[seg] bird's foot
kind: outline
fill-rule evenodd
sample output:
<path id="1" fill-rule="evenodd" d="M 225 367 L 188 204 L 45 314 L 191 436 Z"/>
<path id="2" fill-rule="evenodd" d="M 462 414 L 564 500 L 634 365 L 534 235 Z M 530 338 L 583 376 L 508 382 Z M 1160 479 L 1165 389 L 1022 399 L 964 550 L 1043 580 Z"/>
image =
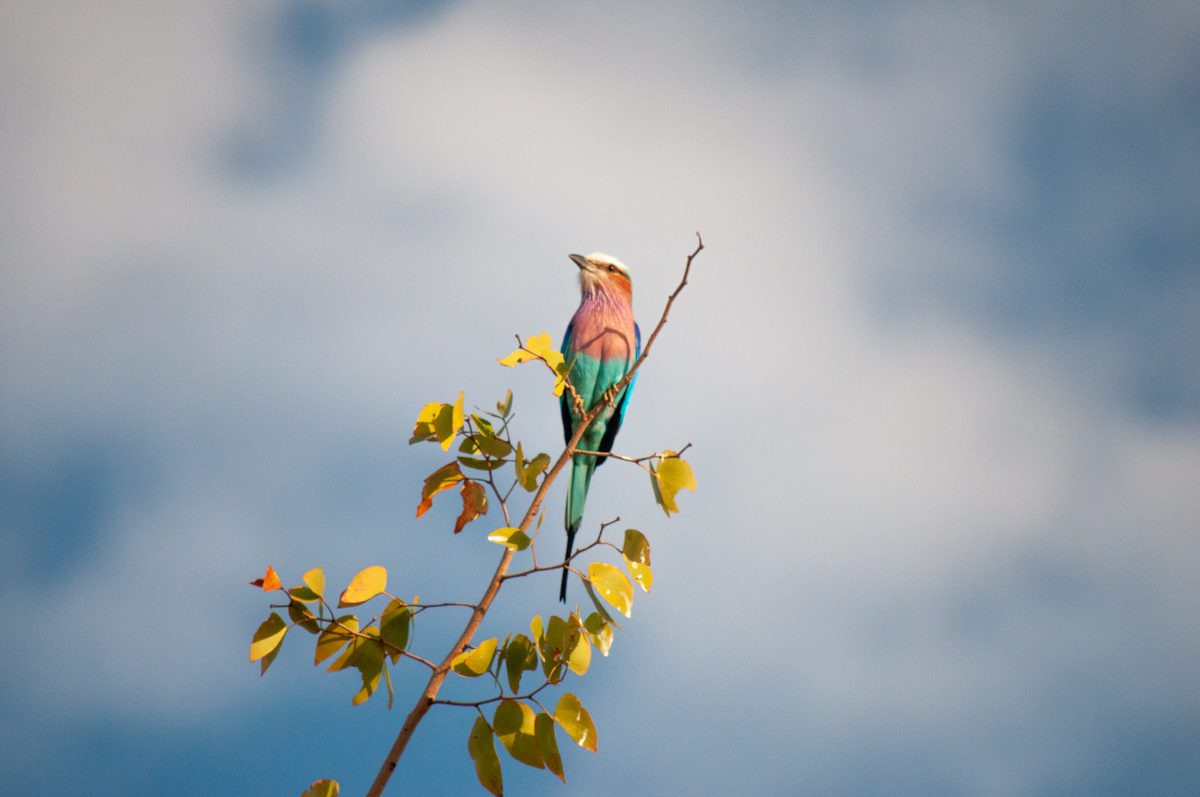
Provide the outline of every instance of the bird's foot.
<path id="1" fill-rule="evenodd" d="M 615 408 L 615 400 L 618 392 L 615 385 L 610 387 L 603 393 L 602 398 L 606 405 L 610 408 Z"/>

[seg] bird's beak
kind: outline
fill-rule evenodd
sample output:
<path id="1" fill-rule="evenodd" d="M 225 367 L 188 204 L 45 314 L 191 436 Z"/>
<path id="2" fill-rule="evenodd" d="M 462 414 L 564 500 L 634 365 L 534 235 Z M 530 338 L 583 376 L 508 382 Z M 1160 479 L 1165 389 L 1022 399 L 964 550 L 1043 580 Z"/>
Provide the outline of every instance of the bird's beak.
<path id="1" fill-rule="evenodd" d="M 583 270 L 587 268 L 587 262 L 585 256 L 577 254 L 570 254 L 569 258 L 576 264 L 579 269 Z"/>

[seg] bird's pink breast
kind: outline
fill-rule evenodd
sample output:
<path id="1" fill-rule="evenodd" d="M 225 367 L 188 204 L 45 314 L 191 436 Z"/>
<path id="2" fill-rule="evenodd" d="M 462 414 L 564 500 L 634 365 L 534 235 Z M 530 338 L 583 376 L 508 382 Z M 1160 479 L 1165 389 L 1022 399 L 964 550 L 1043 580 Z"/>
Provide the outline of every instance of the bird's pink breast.
<path id="1" fill-rule="evenodd" d="M 602 360 L 634 360 L 636 346 L 632 308 L 609 302 L 592 300 L 582 303 L 573 320 L 572 351 Z"/>

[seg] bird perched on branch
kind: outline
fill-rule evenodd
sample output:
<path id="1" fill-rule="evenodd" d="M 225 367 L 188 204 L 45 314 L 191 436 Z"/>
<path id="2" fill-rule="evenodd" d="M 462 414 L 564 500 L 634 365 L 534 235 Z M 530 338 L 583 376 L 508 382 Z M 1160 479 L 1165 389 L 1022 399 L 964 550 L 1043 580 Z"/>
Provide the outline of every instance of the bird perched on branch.
<path id="1" fill-rule="evenodd" d="M 641 339 L 632 308 L 632 285 L 629 270 L 622 262 L 608 255 L 596 253 L 586 256 L 571 254 L 570 259 L 578 266 L 581 289 L 581 302 L 566 330 L 561 351 L 569 368 L 570 381 L 582 404 L 581 410 L 568 390 L 563 392 L 561 410 L 565 439 L 569 441 L 586 413 L 603 399 L 607 404 L 585 431 L 576 448 L 585 451 L 610 452 L 625 415 L 637 376 L 618 394 L 612 389 L 630 370 L 641 351 Z M 565 515 L 567 539 L 566 558 L 570 558 L 582 520 L 586 498 L 594 471 L 606 458 L 577 453 L 572 460 Z M 565 602 L 569 571 L 564 568 L 559 600 Z"/>

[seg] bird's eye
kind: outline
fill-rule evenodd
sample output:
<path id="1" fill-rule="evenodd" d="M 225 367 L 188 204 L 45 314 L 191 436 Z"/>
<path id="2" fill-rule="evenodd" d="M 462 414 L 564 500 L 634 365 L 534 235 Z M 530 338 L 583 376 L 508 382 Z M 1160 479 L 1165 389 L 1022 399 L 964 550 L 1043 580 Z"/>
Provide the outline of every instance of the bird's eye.
<path id="1" fill-rule="evenodd" d="M 617 271 L 615 266 L 610 264 L 608 267 L 608 271 L 613 272 Z"/>

